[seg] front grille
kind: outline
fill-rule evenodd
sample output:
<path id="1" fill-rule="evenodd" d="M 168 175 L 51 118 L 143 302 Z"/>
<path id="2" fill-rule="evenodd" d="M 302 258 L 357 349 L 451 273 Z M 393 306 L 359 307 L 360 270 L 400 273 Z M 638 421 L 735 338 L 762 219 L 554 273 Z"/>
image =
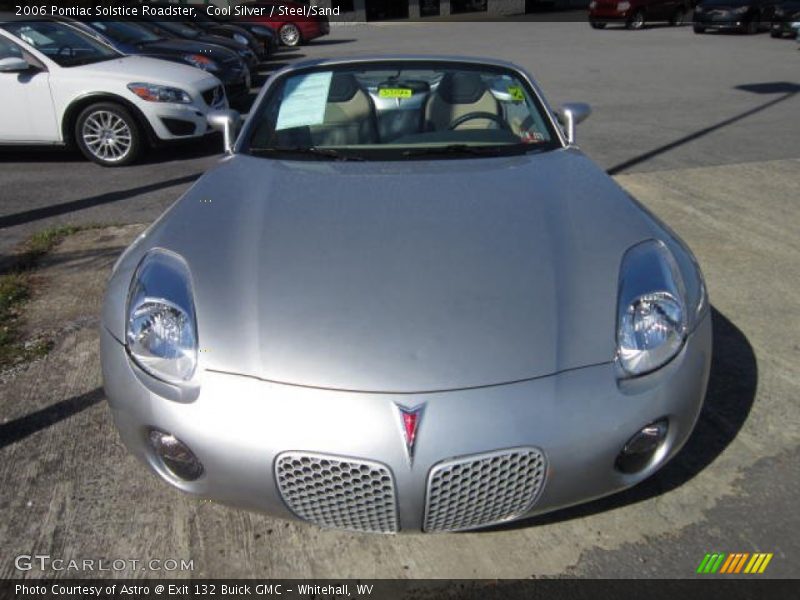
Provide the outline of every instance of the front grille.
<path id="1" fill-rule="evenodd" d="M 223 86 L 217 86 L 208 90 L 207 90 L 202 93 L 203 98 L 206 104 L 212 108 L 216 108 L 224 105 L 225 93 Z"/>
<path id="2" fill-rule="evenodd" d="M 390 533 L 398 531 L 395 486 L 393 476 L 386 466 L 368 461 L 299 452 L 286 452 L 278 457 L 275 467 L 276 478 L 281 496 L 289 509 L 299 517 L 322 526 L 359 531 Z"/>
<path id="3" fill-rule="evenodd" d="M 437 464 L 431 470 L 428 481 L 424 525 L 425 532 L 453 531 L 476 528 L 498 523 L 523 514 L 531 508 L 539 495 L 545 481 L 546 463 L 543 453 L 536 448 L 518 448 L 457 458 Z"/>

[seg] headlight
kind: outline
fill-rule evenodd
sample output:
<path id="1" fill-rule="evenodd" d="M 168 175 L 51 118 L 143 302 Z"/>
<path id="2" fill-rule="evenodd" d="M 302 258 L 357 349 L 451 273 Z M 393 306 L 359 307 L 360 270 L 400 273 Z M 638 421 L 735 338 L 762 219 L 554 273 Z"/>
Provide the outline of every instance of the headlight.
<path id="1" fill-rule="evenodd" d="M 151 102 L 190 104 L 192 100 L 191 96 L 183 90 L 176 88 L 154 84 L 135 82 L 128 85 L 128 89 L 142 99 Z"/>
<path id="2" fill-rule="evenodd" d="M 688 314 L 684 282 L 675 258 L 663 242 L 650 240 L 630 248 L 623 258 L 620 277 L 617 324 L 617 356 L 619 363 L 626 375 L 637 376 L 653 371 L 669 362 L 681 349 L 685 341 L 688 329 Z"/>
<path id="3" fill-rule="evenodd" d="M 201 54 L 189 54 L 183 56 L 183 60 L 195 67 L 211 72 L 219 72 L 219 65 L 213 60 L 208 57 Z"/>
<path id="4" fill-rule="evenodd" d="M 237 42 L 245 46 L 248 46 L 248 39 L 244 36 L 238 33 L 234 33 L 232 37 Z"/>
<path id="5" fill-rule="evenodd" d="M 260 26 L 254 26 L 250 29 L 254 34 L 265 37 L 272 37 L 272 32 L 270 29 Z"/>
<path id="6" fill-rule="evenodd" d="M 617 5 L 617 11 L 621 12 L 625 11 L 629 9 L 631 5 L 629 1 L 622 1 L 624 2 L 619 2 Z"/>
<path id="7" fill-rule="evenodd" d="M 135 363 L 152 376 L 173 384 L 185 383 L 192 379 L 197 366 L 198 340 L 193 295 L 188 266 L 177 254 L 158 249 L 150 252 L 144 257 L 136 271 L 129 292 L 126 317 L 126 343 L 129 354 Z"/>

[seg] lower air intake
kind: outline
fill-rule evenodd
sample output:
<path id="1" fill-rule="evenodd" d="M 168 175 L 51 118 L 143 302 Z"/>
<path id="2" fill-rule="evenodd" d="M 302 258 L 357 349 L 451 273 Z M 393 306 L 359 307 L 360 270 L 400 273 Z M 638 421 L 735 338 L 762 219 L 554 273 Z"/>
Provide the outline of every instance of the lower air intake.
<path id="1" fill-rule="evenodd" d="M 545 481 L 546 465 L 544 454 L 536 448 L 518 448 L 457 458 L 437 464 L 432 469 L 428 480 L 424 526 L 425 532 L 439 532 L 471 529 L 499 523 L 521 515 L 530 510 L 538 497 Z"/>
<path id="2" fill-rule="evenodd" d="M 304 520 L 326 527 L 368 532 L 394 533 L 398 530 L 395 487 L 393 476 L 387 467 L 378 463 L 324 455 L 294 452 L 280 454 L 275 466 L 276 478 L 281 496 L 291 511 Z"/>

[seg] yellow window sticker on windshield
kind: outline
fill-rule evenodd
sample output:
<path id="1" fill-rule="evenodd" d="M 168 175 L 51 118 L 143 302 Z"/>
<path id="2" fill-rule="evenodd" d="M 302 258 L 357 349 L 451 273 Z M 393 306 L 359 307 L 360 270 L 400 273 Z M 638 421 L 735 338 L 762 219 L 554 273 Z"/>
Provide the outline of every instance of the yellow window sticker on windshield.
<path id="1" fill-rule="evenodd" d="M 378 94 L 380 98 L 401 99 L 407 99 L 413 97 L 413 90 L 406 88 L 383 88 L 378 90 Z"/>
<path id="2" fill-rule="evenodd" d="M 518 86 L 509 86 L 508 91 L 513 101 L 518 102 L 523 102 L 525 99 L 525 95 L 522 87 Z"/>

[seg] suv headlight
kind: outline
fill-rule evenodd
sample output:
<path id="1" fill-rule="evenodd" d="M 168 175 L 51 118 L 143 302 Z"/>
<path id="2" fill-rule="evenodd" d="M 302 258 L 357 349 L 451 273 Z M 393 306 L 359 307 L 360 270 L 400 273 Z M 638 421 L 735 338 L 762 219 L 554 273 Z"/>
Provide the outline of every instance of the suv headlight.
<path id="1" fill-rule="evenodd" d="M 210 58 L 201 54 L 188 54 L 183 56 L 184 61 L 193 66 L 209 72 L 218 72 L 220 69 L 218 64 Z"/>
<path id="2" fill-rule="evenodd" d="M 129 90 L 145 101 L 154 102 L 189 104 L 192 103 L 192 98 L 187 92 L 181 89 L 155 84 L 136 82 L 127 85 Z"/>
<path id="3" fill-rule="evenodd" d="M 152 376 L 172 384 L 182 384 L 191 380 L 197 367 L 198 341 L 192 286 L 188 267 L 184 260 L 176 254 L 157 248 L 147 253 L 138 266 L 130 287 L 126 312 L 126 346 L 130 356 L 137 365 Z"/>
<path id="4" fill-rule="evenodd" d="M 675 258 L 663 242 L 651 240 L 637 245 L 627 251 L 622 261 L 619 289 L 617 324 L 617 359 L 626 376 L 632 377 L 646 374 L 664 365 L 677 355 L 685 342 L 689 328 L 689 310 L 683 278 Z"/>

